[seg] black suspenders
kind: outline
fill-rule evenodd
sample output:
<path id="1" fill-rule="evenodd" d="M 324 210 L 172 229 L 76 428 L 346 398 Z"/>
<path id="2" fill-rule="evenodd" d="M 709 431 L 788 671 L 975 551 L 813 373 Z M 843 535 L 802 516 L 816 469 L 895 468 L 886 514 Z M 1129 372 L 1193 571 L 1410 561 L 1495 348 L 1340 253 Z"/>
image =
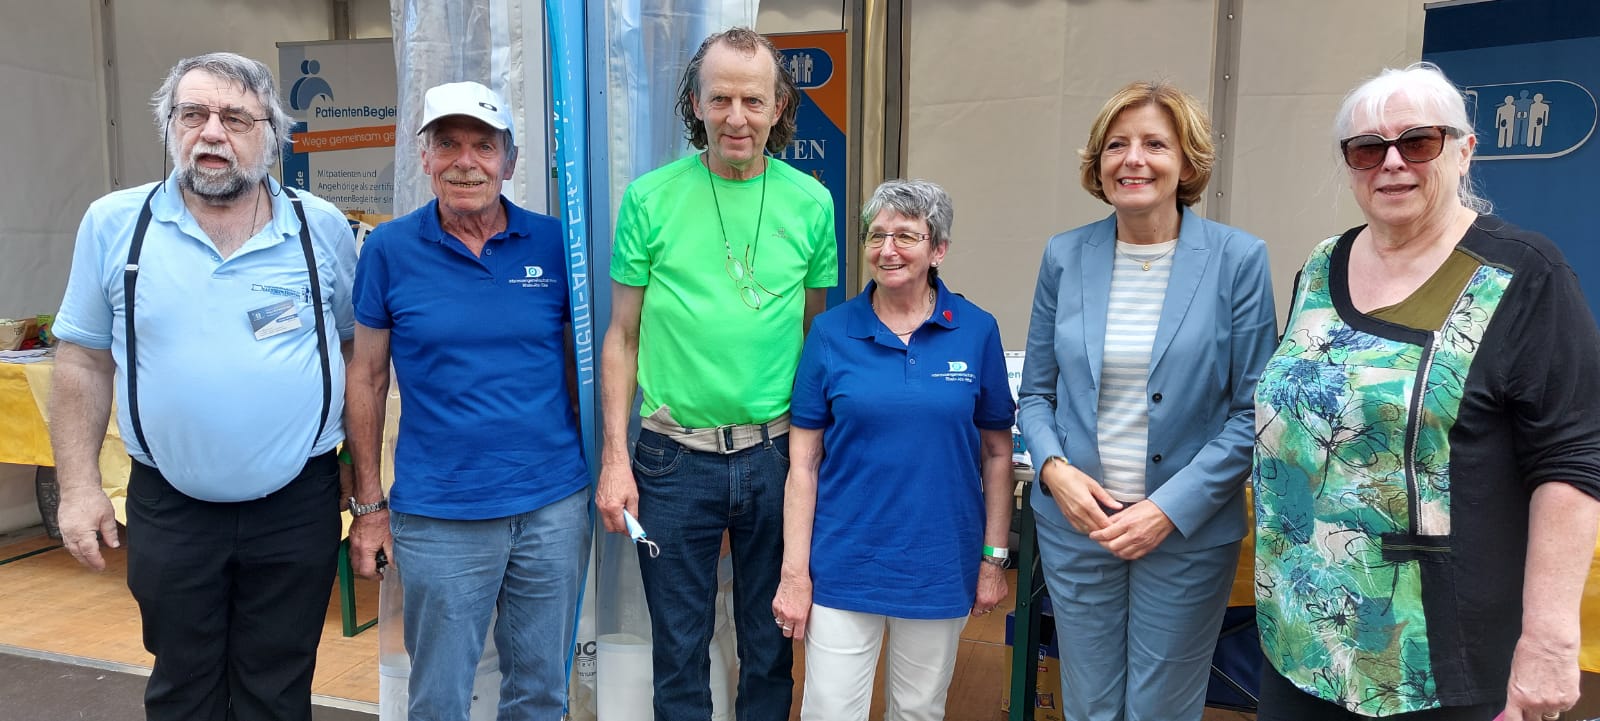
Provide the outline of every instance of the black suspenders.
<path id="1" fill-rule="evenodd" d="M 135 310 L 135 293 L 139 268 L 138 263 L 147 229 L 152 216 L 151 201 L 165 183 L 157 183 L 145 200 L 134 231 L 124 272 L 124 290 L 127 388 L 129 414 L 136 439 L 150 461 L 155 464 L 154 454 L 143 433 L 138 407 Z M 290 200 L 300 224 L 300 240 L 307 267 L 315 314 L 315 327 L 322 374 L 322 407 L 317 431 L 313 438 L 314 445 L 326 426 L 331 407 L 332 392 L 331 363 L 318 271 L 308 224 L 301 199 L 288 187 L 280 186 Z"/>

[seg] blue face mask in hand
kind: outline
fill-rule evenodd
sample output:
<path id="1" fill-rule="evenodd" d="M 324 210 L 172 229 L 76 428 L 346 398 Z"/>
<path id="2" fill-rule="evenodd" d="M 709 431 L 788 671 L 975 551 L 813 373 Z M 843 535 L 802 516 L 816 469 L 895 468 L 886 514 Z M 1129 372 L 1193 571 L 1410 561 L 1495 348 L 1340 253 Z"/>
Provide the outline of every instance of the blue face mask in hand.
<path id="1" fill-rule="evenodd" d="M 645 531 L 639 523 L 625 508 L 622 513 L 630 537 L 635 543 L 644 544 L 648 550 L 648 554 L 652 558 L 658 557 L 660 552 L 659 546 L 648 539 Z"/>

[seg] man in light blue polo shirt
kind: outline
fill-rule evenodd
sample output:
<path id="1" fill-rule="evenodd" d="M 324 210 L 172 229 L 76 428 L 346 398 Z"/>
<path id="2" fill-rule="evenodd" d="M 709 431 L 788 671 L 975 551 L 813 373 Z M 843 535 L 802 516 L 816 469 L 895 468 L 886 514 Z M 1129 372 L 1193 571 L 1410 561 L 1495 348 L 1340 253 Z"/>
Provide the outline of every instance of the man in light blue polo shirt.
<path id="1" fill-rule="evenodd" d="M 499 610 L 493 633 L 502 671 L 499 718 L 557 720 L 565 713 L 566 661 L 573 644 L 575 615 L 591 536 L 587 502 L 588 476 L 576 422 L 576 364 L 568 347 L 570 310 L 564 244 L 559 220 L 524 210 L 500 195 L 503 181 L 512 177 L 516 156 L 511 114 L 500 96 L 474 81 L 432 87 L 424 98 L 421 164 L 438 199 L 371 232 L 363 248 L 356 275 L 356 339 L 347 396 L 356 479 L 351 536 L 354 569 L 376 578 L 378 552 L 390 554 L 403 574 L 405 645 L 410 656 L 409 709 L 410 719 L 467 719 L 475 675 L 492 614 Z M 394 461 L 394 485 L 386 505 L 380 480 L 379 451 L 391 358 L 404 403 Z"/>
<path id="2" fill-rule="evenodd" d="M 155 657 L 144 700 L 148 720 L 309 720 L 312 672 L 339 544 L 340 468 L 333 451 L 342 438 L 343 341 L 352 335 L 353 238 L 343 214 L 323 200 L 279 186 L 267 173 L 291 126 L 265 65 L 227 52 L 180 60 L 153 99 L 156 120 L 176 169 L 165 181 L 114 192 L 91 205 L 80 226 L 69 283 L 53 331 L 60 341 L 54 374 L 51 432 L 61 491 L 59 521 L 64 544 L 78 560 L 99 571 L 105 567 L 98 542 L 119 546 L 113 508 L 102 489 L 97 460 L 114 396 L 122 440 L 133 459 L 127 498 L 127 583 L 140 608 L 145 646 Z"/>

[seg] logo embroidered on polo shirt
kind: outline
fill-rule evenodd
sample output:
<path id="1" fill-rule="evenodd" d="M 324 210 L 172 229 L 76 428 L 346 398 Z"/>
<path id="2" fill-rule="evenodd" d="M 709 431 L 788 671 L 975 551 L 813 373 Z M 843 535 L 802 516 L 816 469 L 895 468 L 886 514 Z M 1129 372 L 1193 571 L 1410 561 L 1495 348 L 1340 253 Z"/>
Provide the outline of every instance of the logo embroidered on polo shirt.
<path id="1" fill-rule="evenodd" d="M 932 378 L 943 379 L 949 382 L 953 382 L 976 383 L 975 374 L 968 372 L 968 363 L 964 361 L 954 360 L 952 361 L 947 361 L 948 372 L 932 374 Z"/>
<path id="2" fill-rule="evenodd" d="M 543 266 L 533 265 L 525 265 L 524 269 L 525 277 L 511 278 L 508 282 L 526 288 L 540 288 L 551 287 L 556 284 L 556 279 L 545 277 Z"/>

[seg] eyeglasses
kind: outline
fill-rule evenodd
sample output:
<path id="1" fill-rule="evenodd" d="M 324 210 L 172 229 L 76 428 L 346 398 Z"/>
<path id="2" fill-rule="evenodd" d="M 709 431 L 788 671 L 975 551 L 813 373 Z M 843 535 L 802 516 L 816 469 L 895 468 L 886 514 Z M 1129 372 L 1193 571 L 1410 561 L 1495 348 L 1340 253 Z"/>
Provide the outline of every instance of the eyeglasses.
<path id="1" fill-rule="evenodd" d="M 1345 162 L 1351 169 L 1359 171 L 1372 169 L 1382 164 L 1387 156 L 1389 147 L 1397 148 L 1402 158 L 1409 163 L 1424 163 L 1434 160 L 1443 152 L 1445 137 L 1458 137 L 1461 132 L 1451 126 L 1437 125 L 1413 127 L 1390 139 L 1374 133 L 1358 135 L 1340 141 L 1340 147 Z"/>
<path id="2" fill-rule="evenodd" d="M 751 248 L 747 247 L 742 261 L 728 253 L 725 260 L 725 271 L 733 281 L 743 302 L 753 310 L 759 310 L 763 300 L 762 293 L 783 299 L 783 295 L 769 290 L 755 278 L 753 267 L 750 262 L 752 253 Z"/>
<path id="3" fill-rule="evenodd" d="M 916 233 L 901 231 L 899 232 L 867 232 L 862 235 L 862 244 L 869 248 L 878 248 L 883 246 L 885 242 L 892 238 L 896 248 L 909 249 L 924 241 L 929 239 L 930 235 L 926 233 Z"/>
<path id="4" fill-rule="evenodd" d="M 190 103 L 180 103 L 169 114 L 169 119 L 175 117 L 186 128 L 199 128 L 208 123 L 212 114 L 218 115 L 224 128 L 235 134 L 247 134 L 255 128 L 255 123 L 269 120 L 269 118 L 253 118 L 245 110 L 229 108 L 218 108 L 202 104 Z"/>

